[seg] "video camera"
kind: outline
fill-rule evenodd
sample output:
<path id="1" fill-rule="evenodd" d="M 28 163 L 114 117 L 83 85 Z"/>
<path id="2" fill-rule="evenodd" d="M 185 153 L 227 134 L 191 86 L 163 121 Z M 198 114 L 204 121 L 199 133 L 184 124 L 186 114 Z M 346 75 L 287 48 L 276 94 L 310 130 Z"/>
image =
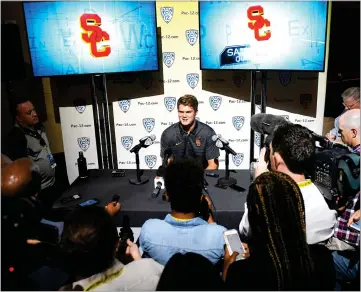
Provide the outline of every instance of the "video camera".
<path id="1" fill-rule="evenodd" d="M 348 198 L 355 196 L 360 189 L 360 158 L 358 154 L 351 153 L 346 145 L 335 143 L 322 136 L 315 133 L 310 130 L 316 146 L 315 158 L 313 166 L 308 174 L 311 179 L 323 195 L 330 208 L 336 209 L 348 200 Z M 273 134 L 277 127 L 283 124 L 292 124 L 281 116 L 260 113 L 252 116 L 251 121 L 251 128 L 255 131 L 267 136 L 263 144 L 268 150 L 265 159 L 269 161 L 269 145 L 273 139 Z"/>

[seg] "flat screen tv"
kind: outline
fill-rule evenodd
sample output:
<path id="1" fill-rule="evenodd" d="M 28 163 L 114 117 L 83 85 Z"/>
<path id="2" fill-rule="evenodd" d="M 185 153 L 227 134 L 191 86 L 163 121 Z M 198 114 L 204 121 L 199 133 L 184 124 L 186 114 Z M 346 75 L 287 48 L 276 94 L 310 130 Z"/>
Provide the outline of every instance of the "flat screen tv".
<path id="1" fill-rule="evenodd" d="M 200 59 L 201 69 L 205 70 L 210 69 L 215 70 L 219 69 L 254 70 L 284 70 L 307 71 L 324 71 L 325 61 L 327 18 L 328 5 L 326 1 L 302 2 L 244 2 L 222 1 L 199 1 L 200 34 Z"/>
<path id="2" fill-rule="evenodd" d="M 140 71 L 151 71 L 158 70 L 158 55 L 156 25 L 156 5 L 154 1 L 101 1 L 97 2 L 89 1 L 66 1 L 62 2 L 24 2 L 24 12 L 33 71 L 35 76 L 45 76 L 125 72 Z"/>

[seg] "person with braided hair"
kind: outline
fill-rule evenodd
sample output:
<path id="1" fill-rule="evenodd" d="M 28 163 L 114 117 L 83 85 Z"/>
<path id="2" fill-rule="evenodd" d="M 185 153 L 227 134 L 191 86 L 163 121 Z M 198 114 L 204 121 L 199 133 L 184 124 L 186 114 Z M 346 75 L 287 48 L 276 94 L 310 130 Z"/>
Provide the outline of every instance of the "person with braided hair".
<path id="1" fill-rule="evenodd" d="M 302 194 L 299 187 L 292 178 L 283 173 L 271 171 L 263 173 L 251 184 L 247 199 L 249 222 L 252 229 L 252 240 L 249 244 L 249 257 L 244 260 L 235 261 L 237 253 L 229 254 L 226 247 L 225 251 L 223 278 L 226 285 L 226 290 L 308 290 L 317 287 L 314 275 L 314 265 L 306 238 L 305 209 Z"/>

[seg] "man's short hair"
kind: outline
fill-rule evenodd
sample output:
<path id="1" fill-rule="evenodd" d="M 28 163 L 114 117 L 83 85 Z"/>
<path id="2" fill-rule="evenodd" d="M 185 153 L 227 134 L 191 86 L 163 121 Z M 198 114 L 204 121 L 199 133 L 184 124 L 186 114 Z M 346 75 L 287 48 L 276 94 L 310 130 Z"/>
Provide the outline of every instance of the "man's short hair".
<path id="1" fill-rule="evenodd" d="M 165 177 L 165 185 L 170 202 L 172 210 L 184 213 L 198 213 L 202 194 L 202 189 L 204 181 L 204 171 L 201 165 L 195 159 L 185 159 L 183 160 L 178 160 L 172 163 L 166 168 Z"/>
<path id="2" fill-rule="evenodd" d="M 189 106 L 193 108 L 196 112 L 198 109 L 198 101 L 196 97 L 192 95 L 188 95 L 188 94 L 179 98 L 177 104 L 177 108 L 179 108 L 179 105 Z"/>
<path id="3" fill-rule="evenodd" d="M 18 107 L 19 105 L 30 101 L 26 96 L 15 96 L 11 101 L 10 106 L 10 110 L 13 117 L 14 119 L 18 114 Z"/>
<path id="4" fill-rule="evenodd" d="M 277 127 L 274 133 L 271 145 L 272 145 L 273 153 L 278 152 L 281 156 L 289 170 L 294 173 L 299 174 L 305 174 L 305 172 L 309 171 L 312 166 L 315 152 L 315 143 L 310 131 L 306 128 L 300 125 L 287 123 Z"/>
<path id="5" fill-rule="evenodd" d="M 103 207 L 88 206 L 77 209 L 71 213 L 69 215 L 64 222 L 64 228 L 61 240 L 61 250 L 65 260 L 67 270 L 73 275 L 87 277 L 105 271 L 113 264 L 116 246 L 119 240 L 116 227 L 111 217 Z"/>
<path id="6" fill-rule="evenodd" d="M 347 89 L 341 94 L 343 100 L 345 100 L 351 97 L 356 101 L 360 100 L 360 87 L 351 87 Z"/>

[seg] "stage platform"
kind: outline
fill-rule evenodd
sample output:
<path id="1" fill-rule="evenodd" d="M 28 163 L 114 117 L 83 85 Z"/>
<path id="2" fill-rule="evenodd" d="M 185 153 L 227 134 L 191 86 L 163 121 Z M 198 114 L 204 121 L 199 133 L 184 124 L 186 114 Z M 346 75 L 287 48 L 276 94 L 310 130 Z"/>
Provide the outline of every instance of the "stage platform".
<path id="1" fill-rule="evenodd" d="M 90 199 L 96 198 L 100 201 L 100 205 L 105 206 L 112 198 L 114 194 L 120 195 L 121 211 L 114 219 L 117 226 L 122 226 L 123 216 L 128 215 L 130 219 L 130 223 L 132 227 L 141 227 L 146 220 L 152 218 L 156 218 L 163 219 L 170 210 L 170 204 L 162 200 L 163 189 L 157 198 L 152 198 L 151 194 L 154 188 L 154 179 L 156 175 L 156 170 L 144 170 L 144 175 L 149 176 L 149 182 L 143 185 L 133 185 L 129 183 L 129 179 L 136 177 L 136 170 L 126 170 L 125 177 L 112 177 L 111 170 L 89 170 L 89 178 L 83 179 L 77 178 L 72 185 L 62 195 L 55 203 L 53 209 L 73 210 L 77 204 Z M 249 170 L 237 170 L 236 173 L 231 172 L 231 176 L 237 179 L 238 185 L 246 189 L 244 192 L 238 192 L 230 188 L 225 189 L 215 188 L 217 178 L 204 176 L 209 185 L 208 190 L 210 196 L 214 203 L 216 209 L 215 218 L 217 223 L 222 225 L 229 229 L 233 228 L 237 229 L 244 212 L 244 206 L 250 182 L 250 177 Z M 70 203 L 62 204 L 60 199 L 79 194 L 81 199 Z M 222 177 L 225 173 L 224 170 L 214 171 Z"/>

